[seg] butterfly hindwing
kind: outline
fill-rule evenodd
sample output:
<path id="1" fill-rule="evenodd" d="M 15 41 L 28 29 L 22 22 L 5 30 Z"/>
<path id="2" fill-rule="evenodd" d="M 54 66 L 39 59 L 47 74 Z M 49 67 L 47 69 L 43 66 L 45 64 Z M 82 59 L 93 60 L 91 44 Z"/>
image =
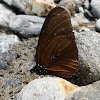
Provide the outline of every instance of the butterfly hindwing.
<path id="1" fill-rule="evenodd" d="M 72 28 L 69 14 L 68 13 L 66 10 L 60 7 L 56 7 L 49 13 L 44 23 L 43 27 L 41 31 L 39 40 L 36 55 L 36 62 L 47 67 L 48 73 L 49 74 L 50 74 L 62 77 L 67 78 L 71 77 L 75 72 L 77 70 L 78 62 L 78 53 L 75 41 L 74 33 L 72 32 Z"/>

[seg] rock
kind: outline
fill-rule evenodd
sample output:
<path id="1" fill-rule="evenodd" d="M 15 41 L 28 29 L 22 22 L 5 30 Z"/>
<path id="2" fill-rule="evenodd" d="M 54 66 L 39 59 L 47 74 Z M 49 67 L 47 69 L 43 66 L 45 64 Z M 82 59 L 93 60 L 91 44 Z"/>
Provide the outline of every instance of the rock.
<path id="1" fill-rule="evenodd" d="M 18 16 L 13 17 L 9 24 L 9 29 L 19 33 L 23 36 L 25 37 L 29 37 L 34 35 L 38 35 L 40 33 L 42 26 L 44 22 L 44 18 L 39 17 L 37 16 L 23 15 L 16 15 Z"/>
<path id="2" fill-rule="evenodd" d="M 83 3 L 84 0 L 61 0 L 59 4 L 59 5 L 66 6 L 67 5 L 72 15 L 76 12 L 80 11 L 79 10 L 79 7 L 81 7 Z"/>
<path id="3" fill-rule="evenodd" d="M 55 5 L 53 0 L 30 0 L 30 2 L 26 3 L 26 8 L 25 13 L 28 14 L 37 14 L 39 16 L 46 16 L 52 9 L 56 7 L 56 5 Z"/>
<path id="4" fill-rule="evenodd" d="M 6 70 L 7 69 L 9 65 L 8 65 L 6 61 L 5 63 L 5 61 L 0 59 L 0 71 L 1 69 Z"/>
<path id="5" fill-rule="evenodd" d="M 100 0 L 91 0 L 91 5 L 90 3 L 91 9 L 91 13 L 95 16 L 93 17 L 100 18 Z"/>
<path id="6" fill-rule="evenodd" d="M 79 13 L 75 14 L 75 17 L 73 19 L 78 22 L 79 25 L 85 24 L 89 23 L 89 20 L 86 18 L 85 17 L 83 13 Z"/>
<path id="7" fill-rule="evenodd" d="M 9 5 L 15 7 L 20 9 L 18 10 L 20 10 L 27 14 L 37 14 L 39 16 L 46 16 L 49 12 L 49 11 L 55 7 L 54 1 L 52 0 L 2 0 L 5 2 Z"/>
<path id="8" fill-rule="evenodd" d="M 86 86 L 84 86 L 77 88 L 71 92 L 68 96 L 67 95 L 65 100 L 100 100 L 100 81 L 98 81 L 94 83 Z"/>
<path id="9" fill-rule="evenodd" d="M 15 14 L 13 11 L 4 4 L 0 4 L 0 26 L 3 27 L 7 27 L 11 19 Z"/>
<path id="10" fill-rule="evenodd" d="M 100 17 L 96 22 L 95 29 L 97 32 L 100 32 Z"/>
<path id="11" fill-rule="evenodd" d="M 72 17 L 71 20 L 72 27 L 78 27 L 79 25 L 77 21 L 75 21 Z"/>
<path id="12" fill-rule="evenodd" d="M 10 63 L 15 60 L 18 56 L 19 55 L 15 52 L 7 51 L 9 52 L 1 53 L 0 54 L 0 69 L 2 69 L 6 70 Z"/>
<path id="13" fill-rule="evenodd" d="M 84 13 L 84 11 L 83 7 L 79 7 L 79 13 Z"/>
<path id="14" fill-rule="evenodd" d="M 36 62 L 34 61 L 30 62 L 27 62 L 23 64 L 25 70 L 30 72 L 30 71 L 36 64 Z"/>
<path id="15" fill-rule="evenodd" d="M 80 75 L 77 76 L 80 77 L 79 81 L 82 82 L 84 82 L 86 84 L 92 83 L 98 80 L 100 80 L 100 34 L 96 32 L 92 31 L 87 32 L 83 31 L 85 32 L 81 32 L 79 33 L 75 32 L 76 41 L 78 49 L 79 61 L 79 71 Z"/>
<path id="16" fill-rule="evenodd" d="M 0 33 L 1 34 L 0 37 L 0 53 L 2 53 L 6 52 L 12 48 L 13 46 L 14 45 L 19 43 L 20 42 L 18 37 L 15 35 L 8 35 L 1 33 L 3 34 Z"/>
<path id="17" fill-rule="evenodd" d="M 84 0 L 84 3 L 83 4 L 85 9 L 89 9 L 90 5 L 89 0 Z"/>
<path id="18" fill-rule="evenodd" d="M 15 60 L 18 56 L 18 54 L 14 51 L 15 52 L 9 51 L 8 52 L 2 53 L 0 55 L 0 59 L 3 59 L 9 63 Z"/>
<path id="19" fill-rule="evenodd" d="M 15 78 L 8 78 L 10 79 L 6 80 L 6 82 L 1 85 L 6 88 L 8 86 L 12 86 L 13 87 L 17 85 L 22 83 L 22 80 Z"/>
<path id="20" fill-rule="evenodd" d="M 19 13 L 22 12 L 24 12 L 26 8 L 25 1 L 26 0 L 2 0 L 9 5 L 9 6 L 17 8 L 17 11 L 19 11 Z"/>
<path id="21" fill-rule="evenodd" d="M 67 94 L 68 94 L 73 90 L 79 86 L 77 86 L 63 79 L 55 77 L 43 77 L 45 78 L 36 79 L 32 81 L 22 89 L 20 93 L 18 93 L 16 97 L 18 98 L 15 100 L 64 100 Z"/>

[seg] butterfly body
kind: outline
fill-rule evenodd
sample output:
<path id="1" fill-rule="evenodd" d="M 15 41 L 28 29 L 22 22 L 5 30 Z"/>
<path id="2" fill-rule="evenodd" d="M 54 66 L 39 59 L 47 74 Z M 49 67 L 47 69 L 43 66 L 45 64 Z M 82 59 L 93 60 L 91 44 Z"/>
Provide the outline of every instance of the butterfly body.
<path id="1" fill-rule="evenodd" d="M 31 71 L 35 69 L 38 69 L 34 71 L 38 73 L 38 74 L 42 74 L 37 71 L 41 69 L 39 68 L 42 66 L 44 67 L 40 70 L 45 71 L 41 73 L 47 72 L 45 73 L 49 75 L 54 75 L 65 78 L 70 78 L 77 71 L 78 63 L 78 52 L 77 47 L 75 42 L 75 38 L 71 24 L 70 17 L 67 11 L 64 9 L 60 7 L 56 7 L 49 13 L 45 21 L 41 31 L 37 48 L 36 57 L 36 65 Z"/>

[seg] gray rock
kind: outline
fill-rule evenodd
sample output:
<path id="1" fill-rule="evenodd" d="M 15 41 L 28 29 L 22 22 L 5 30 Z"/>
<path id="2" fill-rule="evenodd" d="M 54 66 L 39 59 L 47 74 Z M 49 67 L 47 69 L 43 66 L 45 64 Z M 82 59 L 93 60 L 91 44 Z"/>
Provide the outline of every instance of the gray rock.
<path id="1" fill-rule="evenodd" d="M 22 10 L 23 11 L 23 13 L 26 7 L 25 2 L 25 0 L 3 0 L 4 2 L 8 4 L 8 5 L 19 9 L 21 13 Z"/>
<path id="2" fill-rule="evenodd" d="M 95 29 L 97 32 L 100 32 L 100 17 L 96 22 Z"/>
<path id="3" fill-rule="evenodd" d="M 3 34 L 0 33 L 1 34 L 0 37 L 0 53 L 2 53 L 6 52 L 11 49 L 14 45 L 19 43 L 20 42 L 18 37 L 15 35 L 8 35 L 1 33 Z"/>
<path id="4" fill-rule="evenodd" d="M 12 10 L 6 7 L 6 5 L 2 4 L 0 4 L 0 26 L 3 27 L 9 28 L 9 29 L 13 31 L 18 32 L 24 36 L 27 37 L 31 36 L 35 34 L 35 35 L 39 34 L 45 19 L 46 18 L 42 18 L 37 16 L 23 15 L 15 15 Z"/>
<path id="5" fill-rule="evenodd" d="M 71 20 L 72 27 L 78 27 L 79 25 L 77 21 L 75 21 L 72 17 Z"/>
<path id="6" fill-rule="evenodd" d="M 51 9 L 55 7 L 54 1 L 52 0 L 46 1 L 48 0 L 40 0 L 42 1 L 38 0 L 33 1 L 35 0 L 2 0 L 5 2 L 9 5 L 19 9 L 19 11 L 22 11 L 27 14 L 35 14 L 39 16 L 46 16 L 49 12 Z"/>
<path id="7" fill-rule="evenodd" d="M 6 70 L 10 63 L 15 60 L 18 56 L 19 55 L 15 52 L 7 51 L 9 52 L 1 53 L 0 54 L 0 69 L 2 69 Z"/>
<path id="8" fill-rule="evenodd" d="M 4 4 L 0 4 L 0 26 L 3 27 L 7 27 L 13 15 L 14 17 L 15 13 L 9 8 Z"/>
<path id="9" fill-rule="evenodd" d="M 7 69 L 9 65 L 8 65 L 6 61 L 5 63 L 5 61 L 0 59 L 0 69 L 6 70 Z"/>
<path id="10" fill-rule="evenodd" d="M 83 4 L 83 1 L 85 0 L 61 0 L 59 4 L 60 5 L 65 5 L 63 6 L 67 5 L 67 6 L 71 11 L 74 10 L 76 12 L 80 11 L 79 10 L 79 6 L 80 8 Z"/>
<path id="11" fill-rule="evenodd" d="M 80 81 L 85 83 L 86 84 L 93 83 L 95 81 L 100 80 L 100 34 L 96 32 L 90 31 L 88 32 L 83 32 L 77 33 L 75 32 L 76 41 L 78 49 L 79 59 L 79 65 L 80 73 L 79 78 L 80 76 Z"/>
<path id="12" fill-rule="evenodd" d="M 89 1 L 90 0 L 84 0 L 84 3 L 83 4 L 85 9 L 89 9 L 90 6 Z"/>
<path id="13" fill-rule="evenodd" d="M 45 19 L 37 16 L 23 15 L 16 15 L 18 16 L 13 17 L 9 24 L 9 28 L 14 31 L 19 32 L 21 35 L 25 37 L 29 37 L 33 35 L 38 35 L 40 33 L 44 20 Z"/>
<path id="14" fill-rule="evenodd" d="M 71 92 L 68 96 L 67 95 L 65 100 L 100 100 L 100 81 L 98 81 L 94 83 L 86 86 L 84 86 L 77 88 Z"/>
<path id="15" fill-rule="evenodd" d="M 90 5 L 91 7 L 91 13 L 95 16 L 93 17 L 100 18 L 100 0 L 92 0 Z"/>
<path id="16" fill-rule="evenodd" d="M 9 52 L 1 53 L 0 54 L 0 69 L 6 70 L 8 68 L 10 63 L 15 60 L 18 56 L 19 55 L 15 52 L 7 51 Z"/>
<path id="17" fill-rule="evenodd" d="M 15 52 L 9 51 L 8 52 L 2 53 L 0 55 L 0 59 L 3 59 L 9 63 L 15 60 L 18 56 L 18 54 L 14 51 Z"/>
<path id="18" fill-rule="evenodd" d="M 6 88 L 8 86 L 12 86 L 13 87 L 17 85 L 22 83 L 22 80 L 21 80 L 17 78 L 8 78 L 10 79 L 6 80 L 6 82 L 2 84 L 2 87 Z"/>
<path id="19" fill-rule="evenodd" d="M 69 92 L 70 89 L 70 93 L 73 89 L 77 88 L 77 86 L 63 79 L 56 77 L 43 77 L 45 78 L 36 79 L 32 81 L 24 87 L 23 88 L 20 92 L 21 93 L 18 93 L 15 100 L 64 100 L 66 96 Z"/>
<path id="20" fill-rule="evenodd" d="M 74 18 L 73 19 L 78 22 L 79 25 L 85 24 L 89 23 L 89 20 L 85 17 L 83 13 L 76 13 Z"/>

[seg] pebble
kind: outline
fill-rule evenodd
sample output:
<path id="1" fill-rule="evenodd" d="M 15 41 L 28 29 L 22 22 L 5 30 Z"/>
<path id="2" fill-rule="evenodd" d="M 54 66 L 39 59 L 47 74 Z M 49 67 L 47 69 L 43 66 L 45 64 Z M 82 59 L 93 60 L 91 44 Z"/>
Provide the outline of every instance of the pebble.
<path id="1" fill-rule="evenodd" d="M 94 16 L 96 18 L 100 18 L 100 0 L 92 0 L 90 4 L 91 8 L 91 12 Z"/>
<path id="2" fill-rule="evenodd" d="M 26 3 L 26 8 L 25 13 L 28 14 L 35 14 L 39 16 L 47 16 L 47 15 L 52 9 L 56 7 L 56 5 L 55 5 L 53 0 L 29 0 L 31 1 L 27 3 L 29 4 Z"/>
<path id="3" fill-rule="evenodd" d="M 95 26 L 95 30 L 98 32 L 100 32 L 100 17 L 96 22 Z"/>
<path id="4" fill-rule="evenodd" d="M 84 86 L 77 88 L 71 92 L 68 96 L 67 95 L 65 100 L 100 100 L 100 81 L 98 81 L 94 83 L 89 85 Z"/>
<path id="5" fill-rule="evenodd" d="M 0 37 L 0 53 L 2 53 L 6 52 L 11 49 L 14 45 L 19 43 L 20 42 L 19 38 L 15 35 L 7 35 L 3 33 L 0 33 L 1 34 Z"/>

